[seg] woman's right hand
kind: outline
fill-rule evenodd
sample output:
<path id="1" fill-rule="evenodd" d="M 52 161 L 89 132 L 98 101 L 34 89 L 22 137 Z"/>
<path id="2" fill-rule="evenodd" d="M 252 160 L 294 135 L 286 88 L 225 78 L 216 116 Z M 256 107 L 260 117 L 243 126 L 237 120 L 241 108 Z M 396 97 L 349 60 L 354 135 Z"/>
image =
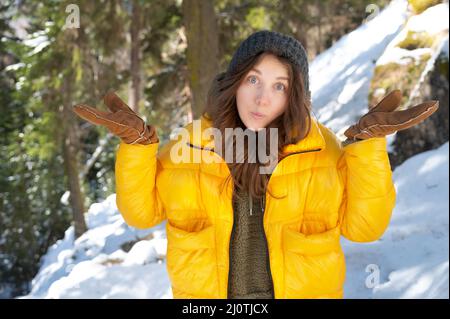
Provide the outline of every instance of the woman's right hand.
<path id="1" fill-rule="evenodd" d="M 125 103 L 113 92 L 108 92 L 104 98 L 104 103 L 112 113 L 104 112 L 83 104 L 78 104 L 73 107 L 73 111 L 82 118 L 96 125 L 104 125 L 113 134 L 119 137 L 124 142 L 128 144 L 143 144 L 145 145 L 159 142 L 155 127 L 151 125 L 146 125 L 145 121 L 141 118 Z"/>

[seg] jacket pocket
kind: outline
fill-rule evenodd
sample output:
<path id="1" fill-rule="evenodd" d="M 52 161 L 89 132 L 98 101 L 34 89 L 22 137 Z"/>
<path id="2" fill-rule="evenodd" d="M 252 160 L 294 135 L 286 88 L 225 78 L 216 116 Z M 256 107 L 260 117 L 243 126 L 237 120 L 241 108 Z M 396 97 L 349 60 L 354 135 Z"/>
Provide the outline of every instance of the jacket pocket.
<path id="1" fill-rule="evenodd" d="M 209 226 L 199 231 L 189 232 L 176 227 L 167 222 L 166 226 L 167 240 L 167 269 L 169 277 L 171 281 L 172 289 L 175 298 L 178 298 L 176 293 L 181 294 L 195 296 L 198 298 L 213 298 L 218 293 L 216 256 L 215 247 L 215 231 L 213 226 Z"/>
<path id="2" fill-rule="evenodd" d="M 287 227 L 283 229 L 283 242 L 285 281 L 285 298 L 329 298 L 329 296 L 341 296 L 343 291 L 343 286 L 345 279 L 345 258 L 340 243 L 340 232 L 339 227 L 334 228 L 321 233 L 306 235 Z"/>

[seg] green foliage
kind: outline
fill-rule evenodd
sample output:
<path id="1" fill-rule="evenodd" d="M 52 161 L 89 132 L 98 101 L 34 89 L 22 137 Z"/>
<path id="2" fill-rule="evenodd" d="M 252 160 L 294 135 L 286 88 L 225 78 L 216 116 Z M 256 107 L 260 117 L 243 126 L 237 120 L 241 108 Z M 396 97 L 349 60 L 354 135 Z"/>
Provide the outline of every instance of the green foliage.
<path id="1" fill-rule="evenodd" d="M 26 293 L 29 282 L 38 270 L 40 258 L 50 245 L 62 237 L 72 218 L 70 207 L 61 203 L 61 196 L 69 189 L 63 156 L 64 131 L 67 124 L 62 122 L 62 106 L 70 97 L 73 101 L 88 102 L 79 98 L 98 101 L 98 97 L 104 94 L 108 85 L 119 86 L 127 81 L 122 71 L 115 71 L 121 61 L 115 58 L 116 66 L 107 60 L 113 53 L 113 48 L 119 46 L 120 42 L 108 42 L 105 34 L 100 35 L 95 32 L 95 20 L 83 19 L 92 31 L 87 34 L 82 43 L 78 43 L 72 29 L 64 31 L 66 3 L 58 1 L 45 1 L 24 5 L 12 15 L 26 15 L 30 24 L 26 31 L 30 38 L 39 43 L 29 47 L 30 41 L 0 40 L 0 62 L 6 57 L 22 66 L 6 72 L 0 63 L 0 109 L 5 116 L 0 117 L 2 138 L 0 146 L 1 184 L 2 188 L 0 210 L 1 229 L 0 248 L 0 285 L 8 283 L 15 287 L 13 295 Z M 87 193 L 86 204 L 95 202 L 114 192 L 114 153 L 117 140 L 111 140 L 105 151 L 83 181 L 82 189 Z M 87 160 L 95 149 L 95 145 L 91 149 L 85 148 L 78 154 L 80 164 Z M 96 143 L 101 134 L 87 135 L 86 143 Z M 0 29 L 0 36 L 7 31 L 6 19 L 0 13 L 0 23 L 5 29 Z M 72 88 L 68 90 L 63 85 L 66 77 L 73 77 Z M 97 50 L 93 39 L 101 39 L 107 46 Z M 92 1 L 86 1 L 79 4 L 83 8 L 94 5 Z M 99 7 L 103 4 L 98 3 L 97 14 L 111 14 Z M 93 70 L 100 70 L 102 79 L 98 80 Z M 92 127 L 85 133 L 96 132 L 98 128 Z M 85 132 L 80 131 L 80 138 L 84 140 Z M 97 139 L 89 140 L 94 135 Z"/>
<path id="2" fill-rule="evenodd" d="M 422 32 L 408 31 L 407 35 L 404 40 L 399 43 L 398 47 L 409 50 L 413 50 L 419 48 L 430 48 L 433 44 L 435 39 L 432 35 L 431 37 L 427 32 Z"/>
<path id="3" fill-rule="evenodd" d="M 267 13 L 267 9 L 263 7 L 260 7 L 256 8 L 252 8 L 247 15 L 246 18 L 247 23 L 254 29 L 270 29 L 272 28 L 272 24 Z"/>
<path id="4" fill-rule="evenodd" d="M 439 73 L 444 76 L 447 80 L 448 82 L 449 78 L 449 59 L 447 55 L 443 54 L 441 54 L 438 59 L 437 58 L 436 64 L 439 70 Z"/>
<path id="5" fill-rule="evenodd" d="M 404 105 L 408 100 L 411 92 L 424 69 L 426 64 L 431 57 L 430 54 L 423 54 L 417 61 L 413 59 L 408 64 L 389 63 L 384 65 L 380 65 L 375 68 L 373 77 L 371 83 L 371 88 L 369 94 L 369 104 L 373 105 L 376 103 L 374 95 L 376 89 L 384 89 L 385 92 L 389 92 L 393 90 L 398 89 L 402 91 L 403 97 L 401 105 Z"/>

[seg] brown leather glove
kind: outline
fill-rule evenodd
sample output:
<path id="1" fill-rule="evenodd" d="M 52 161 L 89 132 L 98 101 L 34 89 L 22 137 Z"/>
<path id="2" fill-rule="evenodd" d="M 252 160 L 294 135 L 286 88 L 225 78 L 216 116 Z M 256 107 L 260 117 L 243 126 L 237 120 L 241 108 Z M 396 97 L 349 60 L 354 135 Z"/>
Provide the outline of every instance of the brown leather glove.
<path id="1" fill-rule="evenodd" d="M 104 112 L 83 104 L 78 104 L 73 107 L 73 111 L 82 118 L 96 125 L 102 125 L 108 128 L 111 133 L 121 138 L 124 143 L 131 144 L 141 144 L 145 145 L 159 142 L 155 127 L 147 124 L 126 104 L 113 92 L 108 92 L 104 98 L 104 103 L 113 113 Z"/>
<path id="2" fill-rule="evenodd" d="M 370 109 L 368 113 L 362 116 L 357 123 L 349 127 L 343 134 L 350 140 L 361 139 L 366 139 L 374 137 L 383 137 L 392 133 L 409 128 L 421 122 L 427 118 L 437 110 L 439 105 L 438 101 L 433 100 L 425 102 L 408 109 L 400 111 L 394 111 L 401 103 L 402 95 L 400 90 L 394 90 L 387 95 L 374 107 Z"/>

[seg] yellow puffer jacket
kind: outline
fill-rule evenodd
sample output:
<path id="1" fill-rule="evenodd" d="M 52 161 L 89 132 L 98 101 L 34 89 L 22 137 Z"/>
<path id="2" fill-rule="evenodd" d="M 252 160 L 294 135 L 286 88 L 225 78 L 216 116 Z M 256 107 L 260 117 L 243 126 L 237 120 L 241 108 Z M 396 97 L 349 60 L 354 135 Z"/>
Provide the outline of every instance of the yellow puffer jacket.
<path id="1" fill-rule="evenodd" d="M 342 298 L 346 271 L 345 260 L 340 243 L 340 235 L 354 242 L 370 242 L 380 238 L 388 226 L 396 197 L 389 160 L 387 155 L 385 138 L 371 138 L 342 147 L 341 143 L 331 131 L 313 119 L 310 134 L 298 143 L 285 146 L 284 151 L 290 154 L 277 163 L 267 186 L 273 194 L 283 199 L 275 199 L 266 193 L 266 206 L 263 224 L 267 239 L 271 272 L 274 288 L 275 298 Z M 174 298 L 227 298 L 230 238 L 233 224 L 232 197 L 232 182 L 221 192 L 221 185 L 230 172 L 225 160 L 211 149 L 212 139 L 193 133 L 199 129 L 203 132 L 212 123 L 202 116 L 200 126 L 195 121 L 186 126 L 190 136 L 173 148 L 175 141 L 170 141 L 158 153 L 158 144 L 142 145 L 119 144 L 116 156 L 116 199 L 118 208 L 127 224 L 140 229 L 151 227 L 167 219 L 167 268 Z M 180 155 L 180 151 L 190 161 L 179 163 L 171 158 L 171 153 Z"/>

